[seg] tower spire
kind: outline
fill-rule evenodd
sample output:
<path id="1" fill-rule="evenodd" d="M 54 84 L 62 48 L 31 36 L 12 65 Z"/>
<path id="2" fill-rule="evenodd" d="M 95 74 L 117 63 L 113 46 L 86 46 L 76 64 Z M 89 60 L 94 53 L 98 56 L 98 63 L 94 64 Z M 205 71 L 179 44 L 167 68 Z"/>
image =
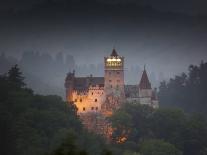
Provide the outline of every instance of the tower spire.
<path id="1" fill-rule="evenodd" d="M 111 56 L 117 57 L 118 55 L 114 47 L 111 54 Z"/>
<path id="2" fill-rule="evenodd" d="M 144 65 L 144 70 L 139 84 L 139 88 L 142 89 L 151 89 L 151 83 L 149 81 L 146 70 L 145 66 L 147 65 Z"/>

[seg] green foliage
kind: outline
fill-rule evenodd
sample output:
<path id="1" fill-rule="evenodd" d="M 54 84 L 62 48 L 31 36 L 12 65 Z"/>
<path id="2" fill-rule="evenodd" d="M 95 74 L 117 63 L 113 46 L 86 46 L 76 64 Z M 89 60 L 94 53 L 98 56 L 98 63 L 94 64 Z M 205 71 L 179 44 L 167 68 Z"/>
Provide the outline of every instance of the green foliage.
<path id="1" fill-rule="evenodd" d="M 55 148 L 59 146 L 66 134 L 68 129 L 73 129 L 77 132 L 83 129 L 80 121 L 76 115 L 75 105 L 64 103 L 61 98 L 57 96 L 48 96 L 34 95 L 32 90 L 24 87 L 23 77 L 17 65 L 16 65 L 9 70 L 8 75 L 4 75 L 0 76 L 0 89 L 0 116 L 0 154 L 8 155 L 12 154 L 19 155 L 17 154 L 26 155 L 34 155 L 38 154 L 40 155 L 46 152 L 52 151 Z"/>
<path id="2" fill-rule="evenodd" d="M 60 155 L 58 154 L 65 155 L 105 155 L 112 155 L 111 151 L 107 150 L 107 146 L 102 138 L 102 137 L 99 136 L 88 132 L 84 130 L 78 133 L 76 132 L 77 131 L 71 130 L 67 133 L 66 139 L 65 137 L 63 141 L 61 144 L 51 155 Z"/>
<path id="3" fill-rule="evenodd" d="M 77 107 L 72 103 L 67 103 L 62 101 L 61 97 L 54 95 L 42 96 L 44 95 L 35 95 L 31 89 L 26 88 L 23 79 L 24 79 L 17 65 L 11 68 L 7 75 L 0 76 L 0 114 L 0 154 L 5 155 L 41 155 L 45 154 L 58 155 L 108 155 L 112 153 L 108 150 L 104 140 L 100 136 L 90 133 L 84 129 L 77 115 Z"/>
<path id="4" fill-rule="evenodd" d="M 8 77 L 7 77 L 9 82 L 13 85 L 13 88 L 22 88 L 24 85 L 25 87 L 24 78 L 22 75 L 22 73 L 21 73 L 19 68 L 18 65 L 16 65 L 12 67 L 8 72 Z"/>
<path id="5" fill-rule="evenodd" d="M 207 110 L 207 99 L 206 95 L 207 85 L 207 63 L 201 62 L 202 63 L 198 66 L 190 65 L 188 74 L 183 73 L 179 76 L 174 76 L 176 77 L 172 78 L 167 82 L 164 81 L 160 84 L 158 96 L 159 96 L 160 106 L 163 107 L 178 107 L 183 109 L 188 112 L 196 112 L 201 113 L 206 116 Z"/>
<path id="6" fill-rule="evenodd" d="M 143 106 L 139 104 L 127 103 L 128 104 L 124 104 L 123 107 L 115 112 L 110 119 L 112 123 L 112 125 L 115 129 L 113 133 L 114 140 L 115 139 L 124 134 L 128 134 L 128 141 L 138 142 L 140 138 L 148 137 L 150 132 L 148 132 L 148 130 L 149 122 L 148 124 L 149 119 L 148 119 L 152 114 L 154 110 L 150 107 L 145 105 Z M 129 133 L 125 131 L 129 131 L 130 135 Z"/>
<path id="7" fill-rule="evenodd" d="M 179 151 L 176 147 L 169 143 L 165 142 L 161 140 L 157 140 L 156 139 L 152 140 L 147 140 L 143 141 L 140 145 L 140 154 L 143 155 L 182 155 L 181 151 Z"/>
<path id="8" fill-rule="evenodd" d="M 206 152 L 207 144 L 207 123 L 205 119 L 199 115 L 194 115 L 192 116 L 185 114 L 183 110 L 177 109 L 158 109 L 154 110 L 146 106 L 133 103 L 127 103 L 112 115 L 111 119 L 113 126 L 115 129 L 113 135 L 118 138 L 121 134 L 116 133 L 123 133 L 123 130 L 127 128 L 131 132 L 128 132 L 128 140 L 123 144 L 119 144 L 117 147 L 122 150 L 129 150 L 132 152 L 138 152 L 136 145 L 139 146 L 144 142 L 150 139 L 157 139 L 157 140 L 161 139 L 168 143 L 169 143 L 178 149 L 182 151 L 184 155 L 202 155 Z M 123 122 L 128 120 L 129 117 L 130 122 Z M 128 118 L 124 118 L 125 115 Z M 147 151 L 148 144 L 146 148 Z M 121 116 L 119 115 L 124 114 Z"/>

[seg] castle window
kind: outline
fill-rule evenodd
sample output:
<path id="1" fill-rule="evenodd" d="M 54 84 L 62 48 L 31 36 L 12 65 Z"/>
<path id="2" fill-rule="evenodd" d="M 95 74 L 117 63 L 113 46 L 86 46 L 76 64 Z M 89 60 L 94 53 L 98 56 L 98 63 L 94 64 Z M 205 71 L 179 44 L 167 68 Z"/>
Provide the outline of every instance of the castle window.
<path id="1" fill-rule="evenodd" d="M 98 110 L 98 107 L 96 107 L 96 110 Z"/>
<path id="2" fill-rule="evenodd" d="M 97 99 L 95 99 L 95 102 L 97 102 Z"/>
<path id="3" fill-rule="evenodd" d="M 74 102 L 77 102 L 77 99 L 75 99 Z"/>
<path id="4" fill-rule="evenodd" d="M 84 106 L 83 109 L 84 112 L 86 110 Z"/>
<path id="5" fill-rule="evenodd" d="M 82 99 L 80 99 L 80 102 L 82 102 Z"/>
<path id="6" fill-rule="evenodd" d="M 91 107 L 91 110 L 94 110 L 94 107 Z"/>

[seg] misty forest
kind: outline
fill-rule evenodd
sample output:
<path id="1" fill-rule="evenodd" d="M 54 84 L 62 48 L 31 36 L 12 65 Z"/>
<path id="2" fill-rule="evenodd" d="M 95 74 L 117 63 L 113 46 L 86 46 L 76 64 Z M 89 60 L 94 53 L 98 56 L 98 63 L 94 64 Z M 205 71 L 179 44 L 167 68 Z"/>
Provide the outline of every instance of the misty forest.
<path id="1" fill-rule="evenodd" d="M 207 13 L 206 9 L 207 3 L 201 0 L 196 1 L 177 0 L 173 2 L 161 0 L 156 2 L 151 1 L 117 0 L 108 1 L 98 0 L 41 0 L 37 1 L 33 0 L 24 1 L 10 0 L 8 2 L 3 0 L 0 4 L 0 155 L 207 155 L 207 35 Z"/>

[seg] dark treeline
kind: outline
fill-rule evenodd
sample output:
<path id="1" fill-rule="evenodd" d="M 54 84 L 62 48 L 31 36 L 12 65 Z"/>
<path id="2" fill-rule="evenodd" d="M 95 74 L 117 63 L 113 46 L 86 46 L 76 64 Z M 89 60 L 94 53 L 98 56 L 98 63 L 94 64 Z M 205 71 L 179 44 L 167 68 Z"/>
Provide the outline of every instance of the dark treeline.
<path id="1" fill-rule="evenodd" d="M 121 155 L 123 151 L 127 155 L 131 155 L 140 153 L 140 155 L 207 155 L 207 122 L 204 118 L 199 115 L 188 115 L 179 109 L 153 109 L 148 106 L 131 103 L 127 103 L 122 107 L 114 113 L 114 114 L 110 119 L 114 128 L 113 137 L 114 141 L 119 141 L 121 137 L 127 137 L 127 142 L 119 144 L 114 145 L 119 149 Z"/>
<path id="2" fill-rule="evenodd" d="M 159 94 L 160 105 L 163 107 L 178 107 L 183 109 L 188 112 L 195 112 L 200 113 L 206 116 L 207 118 L 207 96 L 206 92 L 207 88 L 207 62 L 200 62 L 202 63 L 198 66 L 194 65 L 190 65 L 189 67 L 189 71 L 186 75 L 186 73 L 182 73 L 182 75 L 176 76 L 168 81 L 161 82 Z"/>
<path id="3" fill-rule="evenodd" d="M 57 94 L 63 97 L 64 95 L 64 79 L 68 71 L 73 69 L 75 65 L 74 57 L 68 54 L 59 53 L 54 57 L 53 57 L 49 54 L 42 54 L 38 52 L 34 52 L 32 51 L 30 52 L 24 52 L 19 60 L 15 59 L 16 58 L 9 57 L 3 54 L 0 57 L 0 72 L 1 74 L 6 72 L 11 66 L 15 64 L 19 64 L 19 66 L 24 73 L 26 77 L 25 82 L 27 83 L 28 87 L 32 88 L 35 92 L 42 94 Z"/>
<path id="4" fill-rule="evenodd" d="M 35 95 L 31 89 L 26 88 L 22 74 L 17 65 L 12 67 L 6 75 L 1 75 L 0 78 L 0 139 L 0 155 L 34 155 L 51 154 L 60 155 L 62 151 L 69 155 L 76 155 L 83 153 L 93 155 L 101 154 L 101 152 L 105 152 L 105 143 L 99 136 L 92 134 L 84 130 L 80 121 L 76 114 L 76 108 L 73 104 L 68 104 L 62 101 L 61 97 L 53 95 L 47 96 Z M 67 148 L 62 149 L 66 144 Z"/>
<path id="5" fill-rule="evenodd" d="M 136 104 L 126 103 L 109 118 L 114 128 L 111 142 L 107 143 L 101 136 L 90 133 L 83 127 L 76 113 L 76 109 L 75 105 L 63 102 L 61 98 L 53 95 L 47 96 L 39 95 L 35 95 L 32 90 L 27 88 L 24 82 L 24 78 L 19 68 L 16 65 L 9 70 L 7 74 L 0 76 L 0 116 L 0 154 L 9 155 L 82 155 L 171 155 L 207 155 L 207 123 L 206 119 L 199 115 L 189 115 L 178 109 L 161 109 L 153 109 L 147 106 L 143 106 Z M 123 137 L 127 137 L 127 141 L 123 142 Z M 206 65 L 202 62 L 201 66 Z M 116 143 L 119 141 L 124 143 Z"/>

